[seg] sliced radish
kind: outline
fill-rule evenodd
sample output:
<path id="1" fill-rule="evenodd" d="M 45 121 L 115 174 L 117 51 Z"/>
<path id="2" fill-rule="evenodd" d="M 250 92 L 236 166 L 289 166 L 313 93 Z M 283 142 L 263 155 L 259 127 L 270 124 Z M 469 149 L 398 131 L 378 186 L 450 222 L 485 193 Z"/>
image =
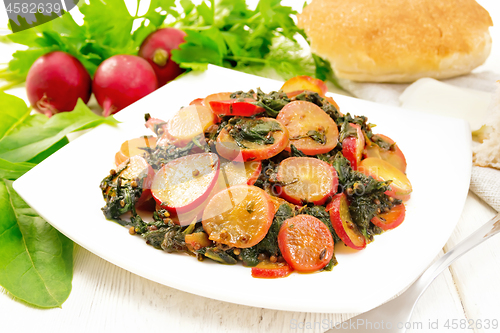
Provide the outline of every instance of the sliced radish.
<path id="1" fill-rule="evenodd" d="M 404 173 L 406 172 L 407 163 L 404 154 L 398 146 L 393 140 L 386 136 L 381 134 L 376 134 L 372 136 L 371 140 L 376 142 L 381 141 L 391 146 L 391 149 L 383 149 L 377 144 L 369 142 L 369 145 L 365 148 L 365 152 L 366 157 L 374 157 L 382 159 L 388 162 L 397 168 Z"/>
<path id="2" fill-rule="evenodd" d="M 236 160 L 241 158 L 244 161 L 258 161 L 270 158 L 283 151 L 288 144 L 288 129 L 275 119 L 262 117 L 263 118 L 250 119 L 245 121 L 250 122 L 254 122 L 256 127 L 267 123 L 271 123 L 271 128 L 278 128 L 275 131 L 269 132 L 273 139 L 273 143 L 268 144 L 251 141 L 242 140 L 241 143 L 244 147 L 239 146 L 232 136 L 228 132 L 227 126 L 218 134 L 216 148 L 218 153 L 223 157 L 229 160 Z M 249 118 L 240 118 L 244 120 Z"/>
<path id="3" fill-rule="evenodd" d="M 352 220 L 349 210 L 349 206 L 346 195 L 343 192 L 334 197 L 332 201 L 325 209 L 330 212 L 330 220 L 335 231 L 345 245 L 357 250 L 363 250 L 366 246 L 366 239 L 359 230 L 356 224 Z"/>
<path id="4" fill-rule="evenodd" d="M 326 266 L 330 261 L 334 254 L 334 242 L 329 229 L 324 223 L 315 217 L 309 215 L 301 214 L 284 221 L 280 229 L 278 236 L 278 244 L 283 257 L 289 265 L 297 271 L 308 272 L 318 270 Z"/>
<path id="5" fill-rule="evenodd" d="M 219 159 L 217 155 L 212 153 L 203 153 L 182 157 L 170 162 L 162 167 L 157 173 L 153 180 L 152 189 L 153 196 L 158 204 L 163 208 L 177 215 L 189 212 L 200 206 L 208 197 L 217 181 L 219 173 Z"/>
<path id="6" fill-rule="evenodd" d="M 350 126 L 356 129 L 356 136 L 349 136 L 345 138 L 342 142 L 342 153 L 349 161 L 353 170 L 357 170 L 358 166 L 361 161 L 362 156 L 365 145 L 365 138 L 363 132 L 358 124 L 354 124 L 350 123 Z"/>
<path id="7" fill-rule="evenodd" d="M 143 155 L 146 151 L 140 148 L 146 147 L 149 148 L 154 148 L 156 145 L 156 138 L 152 136 L 144 136 L 141 137 L 125 141 L 121 146 L 119 151 L 115 154 L 115 164 L 119 165 L 124 162 L 129 158 L 133 156 L 139 155 Z"/>
<path id="8" fill-rule="evenodd" d="M 225 162 L 221 163 L 221 171 L 223 174 L 224 181 L 228 187 L 236 185 L 240 185 L 244 184 L 249 185 L 253 185 L 259 176 L 262 169 L 262 164 L 260 161 L 244 162 L 245 163 L 230 161 Z"/>
<path id="9" fill-rule="evenodd" d="M 403 222 L 405 218 L 405 213 L 406 209 L 404 204 L 400 204 L 392 207 L 392 209 L 385 213 L 378 214 L 372 218 L 371 222 L 375 225 L 379 227 L 384 230 L 387 230 L 395 228 Z"/>
<path id="10" fill-rule="evenodd" d="M 216 122 L 219 123 L 221 121 L 217 114 L 212 110 L 210 106 L 210 101 L 215 101 L 230 100 L 231 98 L 232 93 L 230 92 L 220 92 L 222 93 L 217 93 L 209 95 L 203 99 L 202 104 L 203 105 L 209 108 L 210 108 L 216 117 Z"/>
<path id="11" fill-rule="evenodd" d="M 209 235 L 209 239 L 224 244 L 240 248 L 246 248 L 254 246 L 264 238 L 270 228 L 274 215 L 274 207 L 267 193 L 258 187 L 245 185 L 236 185 L 220 192 L 213 197 L 204 210 L 202 222 L 204 230 Z"/>
<path id="12" fill-rule="evenodd" d="M 325 83 L 321 80 L 313 78 L 309 76 L 296 76 L 286 81 L 281 88 L 282 92 L 288 93 L 298 91 L 302 91 L 306 90 L 315 92 L 323 96 L 327 91 L 327 87 Z"/>
<path id="13" fill-rule="evenodd" d="M 385 181 L 392 180 L 390 185 L 391 189 L 392 190 L 384 192 L 389 196 L 405 201 L 409 200 L 412 190 L 412 186 L 406 175 L 400 170 L 391 164 L 379 158 L 367 158 L 362 160 L 359 167 L 359 171 L 379 181 Z"/>
<path id="14" fill-rule="evenodd" d="M 202 135 L 210 126 L 214 125 L 215 121 L 213 113 L 207 108 L 201 105 L 191 105 L 181 109 L 167 122 L 165 129 L 165 135 L 175 146 L 184 146 L 198 136 Z"/>
<path id="15" fill-rule="evenodd" d="M 216 101 L 210 101 L 210 106 L 213 112 L 217 115 L 239 116 L 248 117 L 264 112 L 264 108 L 260 107 L 255 104 L 255 100 L 251 98 L 246 98 L 241 100 L 239 99 L 226 100 Z"/>
<path id="16" fill-rule="evenodd" d="M 338 177 L 334 168 L 329 164 L 316 158 L 304 157 L 290 157 L 281 162 L 278 169 L 277 178 L 280 184 L 279 188 L 280 196 L 293 203 L 299 205 L 309 202 L 319 205 L 324 204 L 328 198 L 332 197 L 336 192 L 338 181 Z"/>
<path id="17" fill-rule="evenodd" d="M 289 266 L 286 262 L 277 262 L 273 263 L 265 261 L 261 261 L 257 266 L 251 268 L 252 277 L 257 278 L 281 278 L 287 276 L 293 272 L 293 268 Z"/>
<path id="18" fill-rule="evenodd" d="M 122 184 L 126 184 L 135 181 L 137 185 L 142 189 L 142 193 L 136 205 L 140 205 L 145 202 L 151 198 L 151 190 L 153 178 L 155 174 L 153 169 L 143 157 L 137 155 L 133 156 L 128 160 L 119 165 L 116 169 L 117 171 L 122 169 L 127 165 L 126 169 L 121 172 L 119 176 L 122 180 Z"/>
<path id="19" fill-rule="evenodd" d="M 319 107 L 311 102 L 303 101 L 295 101 L 286 105 L 279 113 L 276 119 L 284 125 L 288 129 L 290 142 L 286 149 L 287 151 L 291 150 L 290 145 L 294 145 L 299 150 L 307 155 L 313 155 L 326 153 L 333 149 L 337 145 L 338 139 L 338 130 L 337 126 L 331 117 L 327 114 Z"/>

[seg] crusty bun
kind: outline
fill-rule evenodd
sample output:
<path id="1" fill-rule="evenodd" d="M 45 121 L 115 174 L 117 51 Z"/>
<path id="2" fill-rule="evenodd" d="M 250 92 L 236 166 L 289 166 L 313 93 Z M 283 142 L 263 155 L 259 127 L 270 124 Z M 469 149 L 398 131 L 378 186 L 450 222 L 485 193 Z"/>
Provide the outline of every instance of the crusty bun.
<path id="1" fill-rule="evenodd" d="M 473 0 L 313 0 L 298 17 L 298 26 L 304 29 L 310 40 L 312 52 L 330 61 L 337 77 L 358 81 L 383 82 L 411 82 L 423 77 L 443 79 L 468 73 L 486 60 L 491 48 L 491 39 L 488 29 L 493 23 L 487 11 Z"/>

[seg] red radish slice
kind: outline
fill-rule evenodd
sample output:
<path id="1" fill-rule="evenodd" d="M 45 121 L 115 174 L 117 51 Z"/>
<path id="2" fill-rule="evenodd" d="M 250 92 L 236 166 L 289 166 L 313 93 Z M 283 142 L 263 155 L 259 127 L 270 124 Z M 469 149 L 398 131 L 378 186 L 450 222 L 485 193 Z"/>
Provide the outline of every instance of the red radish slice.
<path id="1" fill-rule="evenodd" d="M 162 167 L 157 173 L 153 180 L 152 189 L 153 196 L 158 204 L 163 208 L 175 214 L 185 213 L 193 210 L 202 204 L 209 195 L 217 180 L 219 173 L 219 159 L 217 155 L 212 153 L 204 153 L 185 156 L 170 162 Z"/>
<path id="2" fill-rule="evenodd" d="M 288 93 L 298 91 L 302 91 L 306 90 L 315 92 L 323 96 L 327 91 L 327 87 L 325 83 L 321 80 L 313 78 L 309 76 L 296 76 L 286 81 L 281 88 L 282 92 Z"/>
<path id="3" fill-rule="evenodd" d="M 340 114 L 342 115 L 344 114 L 340 113 L 340 109 L 338 105 L 335 100 L 331 97 L 329 96 L 325 96 L 324 98 L 335 107 Z"/>
<path id="4" fill-rule="evenodd" d="M 392 146 L 389 150 L 383 149 L 379 145 L 369 142 L 369 145 L 365 148 L 365 152 L 366 157 L 374 157 L 382 159 L 388 162 L 397 168 L 404 173 L 406 173 L 407 162 L 403 153 L 396 143 L 390 138 L 384 135 L 380 134 L 376 134 L 371 137 L 372 141 L 382 141 Z"/>
<path id="5" fill-rule="evenodd" d="M 245 185 L 238 185 L 231 187 L 216 194 L 210 201 L 204 210 L 202 223 L 205 231 L 209 235 L 209 239 L 224 244 L 240 248 L 246 248 L 254 246 L 264 238 L 270 228 L 274 215 L 274 207 L 267 193 L 258 187 Z"/>
<path id="6" fill-rule="evenodd" d="M 379 214 L 373 217 L 371 221 L 373 224 L 379 227 L 384 230 L 387 230 L 395 228 L 401 224 L 404 221 L 406 208 L 404 204 L 394 206 L 389 212 Z"/>
<path id="7" fill-rule="evenodd" d="M 326 225 L 318 219 L 309 215 L 298 215 L 283 222 L 278 235 L 278 244 L 283 257 L 289 265 L 297 271 L 308 272 L 314 271 L 325 267 L 334 255 L 334 242 L 331 233 Z"/>
<path id="8" fill-rule="evenodd" d="M 279 188 L 280 196 L 292 203 L 299 205 L 309 202 L 319 205 L 324 204 L 328 198 L 332 197 L 336 192 L 338 181 L 338 177 L 335 169 L 329 164 L 316 158 L 302 157 L 291 157 L 282 161 L 279 166 L 277 175 L 277 179 L 281 184 Z"/>
<path id="9" fill-rule="evenodd" d="M 192 101 L 191 101 L 189 105 L 203 105 L 203 100 L 205 99 L 201 98 L 198 98 L 196 99 Z"/>
<path id="10" fill-rule="evenodd" d="M 217 93 L 209 95 L 203 99 L 202 105 L 203 105 L 209 108 L 213 111 L 210 106 L 210 102 L 213 101 L 230 100 L 231 98 L 232 93 L 230 92 L 220 92 L 222 93 Z M 214 111 L 214 113 L 216 116 L 216 122 L 220 124 L 220 119 Z"/>
<path id="11" fill-rule="evenodd" d="M 192 250 L 198 250 L 204 247 L 207 247 L 212 245 L 212 241 L 208 239 L 208 235 L 206 233 L 202 232 L 195 232 L 197 233 L 187 234 L 185 237 L 185 242 L 188 247 Z"/>
<path id="12" fill-rule="evenodd" d="M 242 100 L 238 99 L 215 101 L 210 101 L 210 106 L 213 112 L 217 115 L 241 116 L 246 117 L 250 117 L 257 114 L 264 112 L 264 108 L 261 107 L 254 104 L 256 101 L 251 98 L 246 98 Z"/>
<path id="13" fill-rule="evenodd" d="M 272 122 L 276 123 L 276 126 L 281 129 L 271 133 L 275 143 L 269 144 L 262 144 L 255 142 L 243 140 L 242 143 L 246 148 L 239 147 L 236 142 L 231 136 L 226 128 L 225 128 L 218 134 L 216 148 L 218 153 L 223 157 L 229 160 L 235 160 L 240 158 L 244 161 L 258 161 L 270 158 L 281 152 L 288 144 L 288 130 L 279 122 L 271 118 L 261 118 L 256 118 L 255 121 Z"/>
<path id="14" fill-rule="evenodd" d="M 138 201 L 136 205 L 140 205 L 142 204 L 151 198 L 151 188 L 153 179 L 155 174 L 153 169 L 142 156 L 132 156 L 129 160 L 128 165 L 126 169 L 120 173 L 119 177 L 122 178 L 122 184 L 131 183 L 129 182 L 135 181 L 143 190 L 141 196 Z M 127 161 L 125 161 L 116 168 L 117 171 L 122 169 L 127 165 Z"/>
<path id="15" fill-rule="evenodd" d="M 356 224 L 353 223 L 349 211 L 349 206 L 346 195 L 343 192 L 334 197 L 331 203 L 325 208 L 330 214 L 330 220 L 335 231 L 345 245 L 357 250 L 363 250 L 366 246 L 366 240 L 359 230 Z"/>
<path id="16" fill-rule="evenodd" d="M 231 100 L 231 97 L 232 93 L 230 92 L 219 92 L 221 93 L 217 93 L 209 95 L 203 99 L 203 105 L 207 107 L 210 107 L 210 102 L 215 101 L 227 100 Z"/>
<path id="17" fill-rule="evenodd" d="M 284 125 L 289 130 L 290 145 L 292 144 L 299 150 L 307 155 L 314 155 L 326 153 L 333 149 L 337 145 L 338 139 L 338 130 L 337 126 L 331 117 L 327 114 L 319 107 L 312 103 L 304 101 L 295 101 L 286 105 L 279 113 L 276 119 Z M 289 145 L 285 150 L 290 151 Z"/>
<path id="18" fill-rule="evenodd" d="M 244 184 L 249 185 L 253 185 L 259 176 L 262 169 L 262 164 L 260 161 L 244 162 L 245 163 L 238 162 L 229 161 L 221 163 L 221 171 L 224 175 L 224 180 L 228 187 L 236 185 L 240 185 Z"/>
<path id="19" fill-rule="evenodd" d="M 345 138 L 342 142 L 342 153 L 349 161 L 353 170 L 357 170 L 358 166 L 361 161 L 362 156 L 365 145 L 365 138 L 363 132 L 358 124 L 354 124 L 350 123 L 350 126 L 356 129 L 356 136 L 350 136 Z"/>
<path id="20" fill-rule="evenodd" d="M 145 152 L 145 150 L 139 148 L 145 147 L 154 148 L 156 145 L 156 138 L 152 136 L 144 136 L 142 137 L 133 139 L 125 141 L 121 146 L 119 151 L 115 154 L 115 164 L 119 165 L 124 162 L 129 158 L 133 156 L 140 155 L 142 156 Z"/>
<path id="21" fill-rule="evenodd" d="M 175 146 L 184 146 L 197 136 L 203 135 L 204 131 L 214 124 L 215 120 L 214 116 L 210 110 L 204 106 L 200 105 L 191 105 L 181 109 L 167 122 L 165 129 L 165 135 Z"/>
<path id="22" fill-rule="evenodd" d="M 375 158 L 367 158 L 362 160 L 359 167 L 359 171 L 379 181 L 385 181 L 392 180 L 391 185 L 390 183 L 391 190 L 384 192 L 389 196 L 405 201 L 409 199 L 412 191 L 412 186 L 406 175 L 398 169 L 389 163 L 381 159 Z"/>
<path id="23" fill-rule="evenodd" d="M 293 268 L 289 266 L 286 262 L 278 262 L 274 263 L 262 261 L 256 266 L 251 268 L 252 277 L 257 278 L 281 278 L 287 276 L 293 272 Z"/>

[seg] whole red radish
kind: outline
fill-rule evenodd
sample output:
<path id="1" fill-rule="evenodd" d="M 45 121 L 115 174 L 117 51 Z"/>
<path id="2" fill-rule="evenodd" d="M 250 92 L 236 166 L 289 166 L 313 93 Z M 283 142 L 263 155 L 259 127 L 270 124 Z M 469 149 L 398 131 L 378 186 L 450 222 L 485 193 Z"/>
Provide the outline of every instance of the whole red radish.
<path id="1" fill-rule="evenodd" d="M 74 57 L 64 52 L 58 51 L 54 51 L 39 57 L 32 65 L 28 73 L 26 81 L 26 89 L 29 100 L 34 109 L 50 117 L 56 113 L 69 111 L 73 110 L 79 97 L 87 104 L 91 95 L 91 80 L 90 76 L 83 65 Z"/>
<path id="2" fill-rule="evenodd" d="M 99 105 L 104 108 L 103 115 L 108 116 L 117 112 L 157 89 L 158 85 L 155 73 L 147 61 L 137 56 L 129 55 L 115 55 L 102 62 L 95 73 L 92 85 L 92 89 Z"/>
<path id="3" fill-rule="evenodd" d="M 184 69 L 180 68 L 178 64 L 171 60 L 171 50 L 179 48 L 179 45 L 185 42 L 184 38 L 187 34 L 180 30 L 173 28 L 163 28 L 151 33 L 144 41 L 141 45 L 138 55 L 147 60 L 153 68 L 156 74 L 158 80 L 159 86 L 163 86 L 168 82 L 172 80 L 184 72 Z"/>

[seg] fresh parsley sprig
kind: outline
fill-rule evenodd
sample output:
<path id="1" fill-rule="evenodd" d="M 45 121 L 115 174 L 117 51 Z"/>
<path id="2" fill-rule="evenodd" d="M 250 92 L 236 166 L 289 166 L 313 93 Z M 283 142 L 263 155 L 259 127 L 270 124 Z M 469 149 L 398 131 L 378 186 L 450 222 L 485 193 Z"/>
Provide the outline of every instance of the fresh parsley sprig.
<path id="1" fill-rule="evenodd" d="M 296 40 L 305 36 L 304 32 L 296 26 L 294 19 L 296 12 L 290 7 L 281 5 L 281 0 L 260 0 L 255 9 L 250 9 L 244 0 L 236 0 L 204 1 L 197 6 L 190 0 L 152 0 L 146 14 L 130 14 L 123 0 L 90 0 L 78 7 L 84 18 L 82 25 L 77 24 L 69 13 L 33 28 L 8 35 L 6 39 L 12 42 L 28 46 L 28 49 L 15 52 L 6 70 L 0 71 L 0 77 L 10 82 L 0 90 L 6 89 L 25 80 L 30 67 L 37 58 L 52 51 L 58 50 L 66 52 L 76 57 L 92 75 L 102 61 L 116 54 L 136 54 L 143 40 L 152 32 L 161 27 L 170 26 L 182 29 L 187 33 L 186 43 L 182 44 L 181 49 L 173 52 L 173 59 L 185 68 L 195 70 L 205 70 L 208 64 L 213 64 L 247 72 L 255 72 L 268 69 L 274 70 L 285 79 L 299 75 L 307 75 L 336 83 L 329 63 L 308 51 L 309 50 Z M 41 14 L 36 14 L 37 19 L 43 22 Z"/>

